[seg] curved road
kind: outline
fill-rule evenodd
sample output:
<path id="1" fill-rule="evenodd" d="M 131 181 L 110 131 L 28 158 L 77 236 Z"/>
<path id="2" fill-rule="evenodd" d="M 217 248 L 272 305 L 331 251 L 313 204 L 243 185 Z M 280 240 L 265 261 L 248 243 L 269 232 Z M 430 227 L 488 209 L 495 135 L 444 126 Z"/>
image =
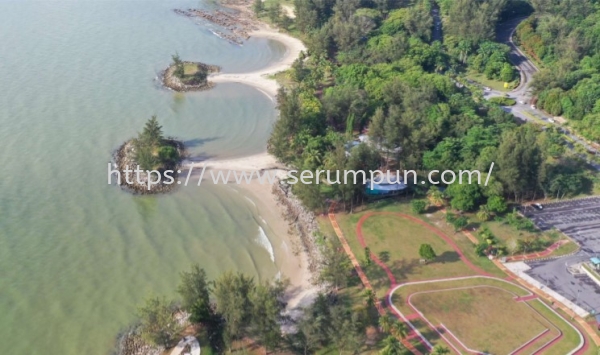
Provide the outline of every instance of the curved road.
<path id="1" fill-rule="evenodd" d="M 528 17 L 520 17 L 500 24 L 497 28 L 497 41 L 506 45 L 510 48 L 509 59 L 518 69 L 521 77 L 521 81 L 518 87 L 510 92 L 510 97 L 516 100 L 517 104 L 513 106 L 503 107 L 505 111 L 510 113 L 524 121 L 536 123 L 542 123 L 558 127 L 562 132 L 572 140 L 586 148 L 591 153 L 598 154 L 598 150 L 592 146 L 586 141 L 555 122 L 544 113 L 530 105 L 532 94 L 530 89 L 533 76 L 539 70 L 535 64 L 523 53 L 513 41 L 513 36 L 518 25 Z M 507 95 L 503 92 L 491 90 L 483 93 L 486 98 L 499 97 Z M 592 166 L 600 172 L 600 165 L 590 160 L 585 156 L 581 156 Z M 569 149 L 574 149 L 573 144 L 568 144 Z"/>

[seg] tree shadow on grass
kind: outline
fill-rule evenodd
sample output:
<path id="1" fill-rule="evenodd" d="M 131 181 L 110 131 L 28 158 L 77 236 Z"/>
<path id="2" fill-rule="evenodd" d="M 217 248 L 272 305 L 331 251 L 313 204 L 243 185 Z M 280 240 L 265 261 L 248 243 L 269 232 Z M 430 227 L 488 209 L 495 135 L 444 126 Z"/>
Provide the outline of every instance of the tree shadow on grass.
<path id="1" fill-rule="evenodd" d="M 455 251 L 446 251 L 440 255 L 436 258 L 434 262 L 441 263 L 449 263 L 460 262 L 461 260 L 459 254 Z"/>
<path id="2" fill-rule="evenodd" d="M 475 222 L 473 221 L 469 223 L 464 229 L 471 232 L 480 228 L 482 223 L 480 222 Z"/>
<path id="3" fill-rule="evenodd" d="M 401 260 L 395 260 L 392 264 L 390 268 L 395 277 L 397 282 L 408 279 L 411 274 L 412 276 L 416 268 L 420 266 L 419 260 L 415 259 L 403 259 Z"/>
<path id="4" fill-rule="evenodd" d="M 428 340 L 433 343 L 436 343 L 441 340 L 441 336 L 438 332 L 433 330 L 428 327 L 426 331 L 421 331 L 421 334 Z M 446 331 L 442 328 L 438 328 L 438 329 L 442 334 Z"/>
<path id="5" fill-rule="evenodd" d="M 424 213 L 427 214 L 433 214 L 445 208 L 443 207 L 445 206 L 428 206 L 425 211 Z"/>

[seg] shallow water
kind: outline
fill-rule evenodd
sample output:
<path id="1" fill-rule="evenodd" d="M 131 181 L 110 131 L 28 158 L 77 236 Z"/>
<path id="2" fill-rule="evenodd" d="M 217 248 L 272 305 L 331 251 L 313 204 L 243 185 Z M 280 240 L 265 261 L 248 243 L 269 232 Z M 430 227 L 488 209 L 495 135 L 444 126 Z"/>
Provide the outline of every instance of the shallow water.
<path id="1" fill-rule="evenodd" d="M 241 48 L 215 37 L 205 26 L 171 12 L 173 8 L 207 6 L 197 1 L 0 1 L 0 82 L 3 88 L 0 97 L 0 260 L 0 353 L 25 354 L 107 354 L 113 347 L 115 334 L 133 321 L 135 308 L 149 294 L 173 296 L 179 272 L 198 262 L 212 277 L 227 269 L 242 270 L 262 278 L 271 277 L 279 273 L 261 230 L 265 230 L 268 241 L 276 246 L 281 243 L 269 230 L 250 201 L 228 186 L 185 187 L 170 195 L 158 197 L 135 197 L 105 183 L 111 153 L 125 140 L 135 135 L 150 116 L 157 114 L 166 134 L 184 140 L 195 157 L 232 157 L 263 152 L 275 114 L 273 101 L 259 91 L 236 84 L 221 85 L 211 91 L 181 95 L 160 88 L 155 77 L 170 61 L 170 56 L 176 52 L 184 59 L 221 65 L 225 71 L 234 72 L 258 69 L 283 56 L 282 44 L 254 38 Z"/>

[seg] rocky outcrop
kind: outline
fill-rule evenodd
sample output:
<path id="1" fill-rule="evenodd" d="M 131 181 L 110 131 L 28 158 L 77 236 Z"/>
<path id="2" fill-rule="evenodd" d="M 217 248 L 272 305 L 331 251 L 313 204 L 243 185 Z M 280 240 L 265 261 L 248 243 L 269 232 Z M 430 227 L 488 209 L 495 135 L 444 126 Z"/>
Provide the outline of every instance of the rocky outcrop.
<path id="1" fill-rule="evenodd" d="M 118 341 L 116 349 L 114 353 L 116 355 L 161 355 L 166 349 L 163 347 L 158 347 L 147 344 L 142 338 L 139 333 L 137 329 L 133 329 L 128 331 L 121 335 Z"/>
<path id="2" fill-rule="evenodd" d="M 173 90 L 178 92 L 199 91 L 210 89 L 215 85 L 206 79 L 199 83 L 195 84 L 187 84 L 183 82 L 174 74 L 176 68 L 173 64 L 164 71 L 162 75 L 163 80 L 163 85 Z M 184 65 L 188 64 L 197 65 L 200 70 L 204 71 L 208 74 L 217 73 L 220 71 L 220 67 L 215 65 L 210 65 L 202 63 L 190 62 L 183 62 Z"/>
<path id="3" fill-rule="evenodd" d="M 229 41 L 232 43 L 240 45 L 250 38 L 250 33 L 258 28 L 255 18 L 246 11 L 241 11 L 249 5 L 245 3 L 221 3 L 222 5 L 230 7 L 231 11 L 222 10 L 208 11 L 200 9 L 186 9 L 188 10 L 175 9 L 174 12 L 183 16 L 190 17 L 201 18 L 219 27 L 222 30 L 212 30 L 216 35 Z"/>
<path id="4" fill-rule="evenodd" d="M 156 173 L 152 173 L 153 177 L 145 171 L 139 173 L 140 179 L 137 179 L 136 173 L 129 173 L 129 183 L 126 178 L 127 173 L 125 170 L 134 170 L 139 165 L 136 160 L 134 140 L 133 139 L 126 142 L 115 152 L 114 157 L 116 168 L 120 173 L 119 183 L 122 188 L 128 191 L 138 194 L 153 194 L 166 193 L 171 191 L 178 186 L 177 184 L 178 170 L 180 167 L 180 163 L 157 170 L 161 175 L 159 184 L 149 184 L 148 179 L 152 178 L 153 182 L 157 180 Z M 165 140 L 165 144 L 171 145 L 177 149 L 181 158 L 185 157 L 185 151 L 183 143 L 174 139 L 170 138 Z M 174 179 L 170 184 L 171 179 L 164 174 L 167 173 Z"/>

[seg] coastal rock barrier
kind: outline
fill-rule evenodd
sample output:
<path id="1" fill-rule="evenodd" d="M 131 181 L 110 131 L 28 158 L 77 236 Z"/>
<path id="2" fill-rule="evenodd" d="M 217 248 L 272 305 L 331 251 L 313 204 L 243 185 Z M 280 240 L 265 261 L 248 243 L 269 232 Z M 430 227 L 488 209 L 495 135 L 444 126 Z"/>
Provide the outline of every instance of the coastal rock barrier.
<path id="1" fill-rule="evenodd" d="M 224 30 L 214 30 L 213 33 L 220 37 L 225 39 L 234 44 L 241 45 L 250 38 L 250 33 L 258 28 L 256 25 L 256 21 L 253 17 L 249 18 L 248 14 L 238 10 L 232 12 L 220 10 L 211 11 L 207 11 L 199 9 L 186 9 L 188 10 L 175 9 L 174 12 L 180 15 L 191 18 L 200 18 L 209 22 Z"/>
<path id="2" fill-rule="evenodd" d="M 159 355 L 163 354 L 166 349 L 164 347 L 160 347 L 152 346 L 145 342 L 140 335 L 137 329 L 133 329 L 126 332 L 119 337 L 116 350 L 114 352 L 115 355 Z"/>
<path id="3" fill-rule="evenodd" d="M 322 258 L 319 246 L 316 244 L 315 235 L 319 230 L 316 218 L 313 212 L 304 207 L 302 203 L 293 193 L 290 185 L 284 184 L 279 181 L 272 186 L 272 191 L 278 203 L 282 205 L 284 210 L 283 215 L 284 219 L 292 226 L 294 231 L 300 239 L 303 248 L 308 255 L 309 263 L 309 270 L 313 275 L 317 275 L 322 262 Z"/>
<path id="4" fill-rule="evenodd" d="M 148 174 L 145 172 L 140 173 L 140 179 L 141 183 L 137 181 L 136 175 L 132 173 L 130 180 L 132 184 L 127 183 L 125 176 L 125 169 L 135 170 L 138 165 L 135 159 L 135 148 L 132 139 L 126 142 L 115 152 L 114 157 L 116 168 L 121 173 L 120 184 L 121 188 L 134 193 L 146 195 L 151 194 L 166 193 L 171 191 L 178 186 L 176 183 L 168 184 L 165 183 L 166 180 L 163 172 L 161 172 L 161 182 L 151 186 L 150 191 L 148 188 Z M 183 143 L 172 138 L 166 140 L 172 145 L 176 147 L 181 158 L 185 156 L 185 151 Z M 180 167 L 180 163 L 172 168 L 173 172 L 172 176 L 177 182 L 177 171 Z"/>
<path id="5" fill-rule="evenodd" d="M 178 77 L 174 75 L 176 67 L 173 65 L 171 65 L 163 72 L 162 77 L 162 81 L 164 86 L 178 92 L 201 91 L 211 89 L 215 84 L 207 80 L 207 79 L 200 83 L 192 85 L 183 83 Z M 185 65 L 188 64 L 197 65 L 200 70 L 204 70 L 207 74 L 218 73 L 221 69 L 219 66 L 206 64 L 198 62 L 192 62 L 186 61 L 182 63 Z"/>

